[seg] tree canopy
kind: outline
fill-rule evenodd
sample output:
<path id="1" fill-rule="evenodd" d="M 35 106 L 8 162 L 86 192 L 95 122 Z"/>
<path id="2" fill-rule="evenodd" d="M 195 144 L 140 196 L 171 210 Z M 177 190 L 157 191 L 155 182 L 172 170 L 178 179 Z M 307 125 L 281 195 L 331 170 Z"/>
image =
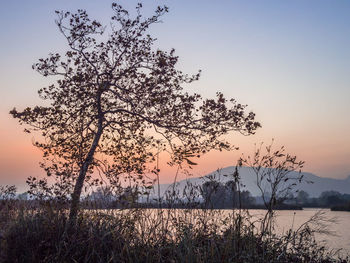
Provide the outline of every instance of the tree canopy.
<path id="1" fill-rule="evenodd" d="M 71 218 L 76 217 L 80 197 L 84 184 L 95 182 L 91 175 L 96 169 L 112 183 L 116 182 L 121 174 L 127 174 L 142 178 L 146 168 L 146 164 L 155 159 L 154 147 L 162 140 L 162 149 L 168 149 L 172 157 L 172 163 L 180 163 L 186 160 L 189 164 L 193 164 L 189 158 L 202 155 L 212 149 L 229 149 L 231 144 L 221 137 L 231 131 L 237 131 L 245 135 L 253 134 L 260 125 L 255 119 L 255 113 L 245 111 L 246 106 L 238 103 L 233 99 L 228 100 L 220 93 L 213 99 L 203 99 L 201 95 L 195 93 L 191 94 L 185 91 L 183 85 L 198 80 L 200 73 L 188 76 L 176 68 L 178 58 L 175 54 L 175 50 L 165 51 L 154 48 L 155 40 L 147 32 L 151 25 L 160 21 L 161 17 L 168 11 L 168 7 L 158 7 L 152 17 L 144 18 L 141 14 L 142 4 L 136 6 L 136 16 L 132 17 L 122 6 L 112 3 L 113 14 L 109 30 L 98 21 L 90 19 L 86 11 L 80 10 L 75 13 L 56 11 L 58 17 L 56 21 L 59 30 L 68 42 L 68 50 L 64 54 L 54 53 L 34 64 L 33 68 L 45 77 L 52 76 L 57 80 L 53 85 L 39 89 L 39 96 L 48 102 L 43 106 L 28 107 L 22 111 L 12 110 L 11 114 L 23 124 L 27 124 L 26 132 L 39 131 L 43 139 L 35 142 L 36 146 L 42 149 L 45 160 L 42 164 L 48 175 L 56 176 L 62 184 L 53 190 L 56 194 L 63 192 L 72 194 Z M 28 178 L 29 183 L 33 185 L 38 182 L 36 178 Z"/>

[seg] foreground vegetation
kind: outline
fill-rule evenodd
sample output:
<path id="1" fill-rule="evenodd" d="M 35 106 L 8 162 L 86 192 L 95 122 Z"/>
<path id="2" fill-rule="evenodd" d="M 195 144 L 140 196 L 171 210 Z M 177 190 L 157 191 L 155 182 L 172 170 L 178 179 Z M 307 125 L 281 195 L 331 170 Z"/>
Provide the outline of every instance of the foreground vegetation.
<path id="1" fill-rule="evenodd" d="M 2 200 L 1 211 L 1 219 L 0 262 L 7 262 L 348 262 L 349 258 L 341 258 L 334 252 L 329 251 L 324 247 L 318 245 L 314 237 L 315 232 L 313 225 L 318 223 L 317 215 L 295 231 L 290 230 L 283 235 L 274 235 L 272 217 L 266 220 L 254 221 L 247 210 L 177 209 L 133 209 L 105 210 L 93 209 L 81 211 L 75 226 L 69 226 L 68 214 L 66 209 L 60 209 L 59 204 L 47 202 L 31 207 L 27 207 L 28 202 L 13 200 Z"/>
<path id="2" fill-rule="evenodd" d="M 251 167 L 254 171 L 264 202 L 266 214 L 260 218 L 251 216 L 248 209 L 243 209 L 244 200 L 249 199 L 249 195 L 242 191 L 238 166 L 233 174 L 229 174 L 229 182 L 224 188 L 211 177 L 206 179 L 208 183 L 200 185 L 187 185 L 181 194 L 175 186 L 162 197 L 158 196 L 158 208 L 136 208 L 135 204 L 142 193 L 142 188 L 129 186 L 124 188 L 120 185 L 109 185 L 107 189 L 116 196 L 120 209 L 101 209 L 104 204 L 95 203 L 97 199 L 88 196 L 81 202 L 82 208 L 73 224 L 69 217 L 69 208 L 70 199 L 59 191 L 53 191 L 46 183 L 29 185 L 31 200 L 20 200 L 15 194 L 15 187 L 0 187 L 1 216 L 0 221 L 0 262 L 255 262 L 349 262 L 349 257 L 341 257 L 337 251 L 331 251 L 316 242 L 315 234 L 320 233 L 327 234 L 325 217 L 317 213 L 297 229 L 278 234 L 275 230 L 275 211 L 280 201 L 285 199 L 302 179 L 302 175 L 296 178 L 289 177 L 290 172 L 300 167 L 300 163 L 295 161 L 295 157 L 285 154 L 281 150 L 273 151 L 268 146 L 265 152 L 258 151 L 248 160 L 253 160 Z M 232 204 L 231 209 L 212 209 L 213 203 L 226 201 Z M 231 200 L 220 197 L 221 192 L 226 194 Z M 241 159 L 242 165 L 250 164 Z M 107 194 L 107 200 L 98 199 L 103 202 L 110 200 Z M 155 199 L 146 204 L 154 204 Z M 182 209 L 177 209 L 180 203 Z"/>
<path id="3" fill-rule="evenodd" d="M 349 203 L 342 205 L 336 205 L 331 207 L 331 210 L 334 211 L 349 211 L 350 213 L 350 201 Z"/>
<path id="4" fill-rule="evenodd" d="M 261 125 L 255 119 L 255 113 L 246 111 L 246 106 L 217 93 L 216 98 L 206 99 L 195 93 L 190 94 L 182 87 L 199 79 L 200 73 L 190 76 L 176 69 L 178 59 L 174 50 L 164 51 L 154 47 L 155 40 L 147 32 L 150 25 L 161 22 L 160 18 L 169 11 L 167 7 L 158 7 L 152 16 L 145 18 L 141 15 L 142 4 L 137 4 L 134 17 L 118 4 L 113 3 L 109 30 L 98 21 L 90 19 L 86 11 L 79 9 L 76 13 L 57 11 L 57 25 L 68 44 L 68 49 L 64 54 L 52 53 L 32 66 L 45 77 L 52 76 L 57 82 L 38 91 L 46 106 L 28 107 L 22 110 L 14 109 L 9 113 L 22 124 L 26 125 L 25 132 L 39 134 L 40 139 L 33 144 L 44 152 L 41 165 L 50 179 L 27 178 L 31 201 L 14 200 L 14 187 L 0 188 L 0 262 L 346 262 L 316 243 L 312 226 L 319 219 L 317 215 L 297 230 L 288 232 L 281 236 L 274 233 L 274 210 L 303 179 L 301 172 L 296 177 L 287 177 L 291 171 L 300 171 L 304 164 L 294 156 L 284 153 L 284 147 L 274 152 L 270 146 L 266 146 L 266 155 L 261 155 L 262 146 L 258 147 L 252 158 L 240 158 L 238 166 L 244 165 L 252 168 L 267 212 L 262 219 L 253 221 L 247 210 L 237 209 L 250 202 L 249 194 L 241 190 L 241 184 L 237 167 L 229 184 L 224 186 L 210 181 L 198 192 L 188 187 L 180 197 L 174 189 L 165 199 L 171 203 L 170 209 L 161 209 L 162 197 L 158 196 L 158 209 L 135 208 L 133 194 L 144 194 L 152 185 L 146 174 L 150 173 L 156 176 L 159 184 L 159 154 L 164 151 L 170 153 L 169 165 L 181 167 L 185 164 L 190 168 L 196 164 L 193 160 L 212 150 L 234 150 L 236 146 L 222 137 L 230 132 L 252 135 Z M 129 208 L 117 210 L 85 209 L 90 200 L 81 200 L 103 184 L 109 185 L 114 193 L 122 189 L 118 197 L 124 197 Z M 176 209 L 173 204 L 196 204 L 199 200 L 197 194 L 202 193 L 205 206 L 201 209 Z M 223 208 L 232 207 L 231 213 L 223 210 L 207 209 L 219 204 Z M 136 191 L 124 191 L 126 182 Z M 229 198 L 226 203 L 220 193 L 228 194 Z"/>

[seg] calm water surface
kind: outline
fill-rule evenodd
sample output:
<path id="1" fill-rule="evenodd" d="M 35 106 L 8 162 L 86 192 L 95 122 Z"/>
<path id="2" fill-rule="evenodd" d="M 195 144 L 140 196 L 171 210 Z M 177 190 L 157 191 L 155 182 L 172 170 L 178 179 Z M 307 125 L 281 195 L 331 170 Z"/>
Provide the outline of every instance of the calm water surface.
<path id="1" fill-rule="evenodd" d="M 350 212 L 338 211 L 331 211 L 328 209 L 322 209 L 324 213 L 325 224 L 327 225 L 328 230 L 332 232 L 332 234 L 317 234 L 316 238 L 319 242 L 323 242 L 328 247 L 336 250 L 341 249 L 345 253 L 350 253 Z M 310 209 L 298 210 L 284 210 L 276 211 L 276 229 L 278 233 L 282 233 L 287 231 L 292 228 L 294 230 L 298 229 L 298 227 L 307 221 L 321 209 L 318 209 L 308 208 Z M 254 216 L 263 216 L 265 211 L 263 210 L 249 210 L 250 214 Z M 322 229 L 324 225 L 317 225 L 316 223 L 316 227 L 320 227 Z M 327 220 L 336 221 L 327 223 Z"/>
<path id="2" fill-rule="evenodd" d="M 277 234 L 282 234 L 291 229 L 296 230 L 303 224 L 309 220 L 318 212 L 322 211 L 322 219 L 321 223 L 314 224 L 313 226 L 322 230 L 327 230 L 333 234 L 316 234 L 316 239 L 328 248 L 335 250 L 341 250 L 341 255 L 350 254 L 350 212 L 338 211 L 331 211 L 328 209 L 307 208 L 303 210 L 280 210 L 276 212 L 275 230 Z M 252 220 L 263 218 L 267 210 L 258 210 L 250 209 L 248 213 L 252 216 Z M 146 209 L 149 213 L 149 220 L 152 221 L 152 217 L 157 214 L 158 209 Z M 177 217 L 181 217 L 185 214 L 182 209 L 172 211 L 173 216 Z M 221 215 L 224 217 L 228 215 L 228 213 L 232 213 L 232 210 L 220 210 L 215 215 Z M 192 210 L 191 213 L 200 214 L 204 210 Z M 163 212 L 167 213 L 165 208 Z M 121 210 L 113 210 L 117 212 Z"/>

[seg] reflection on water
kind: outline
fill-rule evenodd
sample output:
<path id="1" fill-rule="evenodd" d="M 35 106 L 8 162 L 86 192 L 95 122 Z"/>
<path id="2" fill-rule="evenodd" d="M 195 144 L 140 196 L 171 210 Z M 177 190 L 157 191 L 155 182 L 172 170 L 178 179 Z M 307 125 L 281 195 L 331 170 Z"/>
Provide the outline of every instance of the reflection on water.
<path id="1" fill-rule="evenodd" d="M 332 233 L 333 234 L 316 234 L 316 240 L 323 243 L 328 248 L 335 250 L 340 250 L 345 254 L 350 253 L 350 212 L 332 211 L 325 209 L 308 208 L 303 210 L 282 210 L 276 211 L 275 226 L 275 230 L 277 234 L 282 234 L 291 229 L 296 230 L 316 214 L 320 211 L 322 211 L 322 221 L 313 226 L 320 230 Z M 145 209 L 143 215 L 147 217 L 147 221 L 141 221 L 146 225 L 139 225 L 138 229 L 146 229 L 152 222 L 154 223 L 160 211 L 163 216 L 171 220 L 163 220 L 169 225 L 161 227 L 171 232 L 172 230 L 171 224 L 182 222 L 182 223 L 186 224 L 189 222 L 195 223 L 193 220 L 203 219 L 207 218 L 214 221 L 219 225 L 223 223 L 221 220 L 228 216 L 233 210 L 218 210 L 214 211 L 210 210 L 200 210 L 194 209 L 187 212 L 181 209 L 171 210 Z M 251 216 L 251 222 L 256 221 L 264 216 L 266 212 L 265 210 L 260 210 L 250 209 L 248 211 Z M 126 210 L 114 210 L 113 213 L 125 213 L 125 216 L 131 216 Z M 326 225 L 322 224 L 323 221 Z"/>
<path id="2" fill-rule="evenodd" d="M 331 211 L 328 209 L 323 209 L 326 219 L 331 221 L 335 220 L 337 222 L 331 222 L 328 224 L 328 230 L 332 232 L 335 235 L 324 234 L 320 234 L 316 235 L 316 239 L 321 242 L 325 242 L 326 246 L 332 249 L 341 249 L 345 252 L 350 253 L 350 213 L 341 211 Z M 295 230 L 302 224 L 311 218 L 319 209 L 305 209 L 303 210 L 290 211 L 286 210 L 282 211 L 277 211 L 277 215 L 276 220 L 277 229 L 280 233 L 286 231 L 291 228 Z M 256 211 L 252 211 L 253 214 L 255 212 L 259 213 L 257 210 Z"/>
<path id="3" fill-rule="evenodd" d="M 280 210 L 276 211 L 276 219 L 275 224 L 277 233 L 280 234 L 284 233 L 290 229 L 296 230 L 303 224 L 312 218 L 317 212 L 322 211 L 324 224 L 326 225 L 326 229 L 323 224 L 314 226 L 319 228 L 324 231 L 330 232 L 331 233 L 316 234 L 316 239 L 327 247 L 331 249 L 337 250 L 341 249 L 345 253 L 350 253 L 350 213 L 342 211 L 332 211 L 328 209 L 306 208 L 303 210 Z M 249 214 L 256 218 L 262 218 L 265 214 L 266 211 L 262 210 L 258 210 L 250 209 Z"/>

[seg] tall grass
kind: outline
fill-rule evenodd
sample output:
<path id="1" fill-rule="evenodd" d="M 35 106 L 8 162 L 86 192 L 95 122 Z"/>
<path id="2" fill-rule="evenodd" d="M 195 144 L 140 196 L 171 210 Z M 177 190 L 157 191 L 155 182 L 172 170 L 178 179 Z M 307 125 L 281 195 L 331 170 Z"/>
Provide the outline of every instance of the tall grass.
<path id="1" fill-rule="evenodd" d="M 268 232 L 262 233 L 257 226 L 257 222 L 253 223 L 248 212 L 241 210 L 233 210 L 229 212 L 225 210 L 195 209 L 135 209 L 113 210 L 85 210 L 80 213 L 76 225 L 71 228 L 67 227 L 67 210 L 59 209 L 50 203 L 34 208 L 28 208 L 18 203 L 8 208 L 7 218 L 2 217 L 1 232 L 1 262 L 348 262 L 349 258 L 337 258 L 335 254 L 318 245 L 314 238 L 312 229 L 307 223 L 297 231 L 290 231 L 281 236 Z"/>
<path id="2" fill-rule="evenodd" d="M 6 194 L 0 195 L 0 262 L 252 262 L 256 263 L 263 262 L 350 262 L 350 257 L 341 257 L 335 252 L 327 249 L 316 242 L 315 233 L 325 231 L 323 214 L 317 214 L 296 230 L 290 230 L 281 235 L 275 232 L 275 204 L 280 192 L 284 194 L 296 184 L 285 184 L 290 163 L 295 164 L 295 159 L 287 155 L 287 161 L 277 162 L 277 169 L 256 169 L 257 178 L 268 177 L 274 197 L 266 201 L 266 215 L 260 219 L 250 216 L 249 210 L 241 209 L 222 210 L 208 209 L 208 205 L 201 205 L 199 195 L 205 190 L 210 197 L 215 188 L 200 189 L 200 186 L 187 184 L 182 193 L 174 186 L 163 198 L 158 196 L 158 207 L 151 203 L 145 206 L 159 208 L 131 208 L 137 206 L 126 203 L 126 208 L 105 210 L 101 209 L 103 205 L 88 201 L 82 202 L 86 209 L 81 209 L 75 225 L 69 224 L 67 206 L 59 198 L 24 201 L 14 199 L 13 188 L 0 188 Z M 240 178 L 236 168 L 231 186 L 240 196 Z M 261 159 L 274 160 L 284 156 L 278 151 L 273 153 L 271 157 Z M 127 191 L 127 195 L 122 195 L 125 200 L 135 200 L 130 194 L 134 191 Z M 259 151 L 254 160 L 259 160 Z M 180 206 L 184 209 L 175 209 Z M 233 204 L 238 200 L 232 200 Z"/>

